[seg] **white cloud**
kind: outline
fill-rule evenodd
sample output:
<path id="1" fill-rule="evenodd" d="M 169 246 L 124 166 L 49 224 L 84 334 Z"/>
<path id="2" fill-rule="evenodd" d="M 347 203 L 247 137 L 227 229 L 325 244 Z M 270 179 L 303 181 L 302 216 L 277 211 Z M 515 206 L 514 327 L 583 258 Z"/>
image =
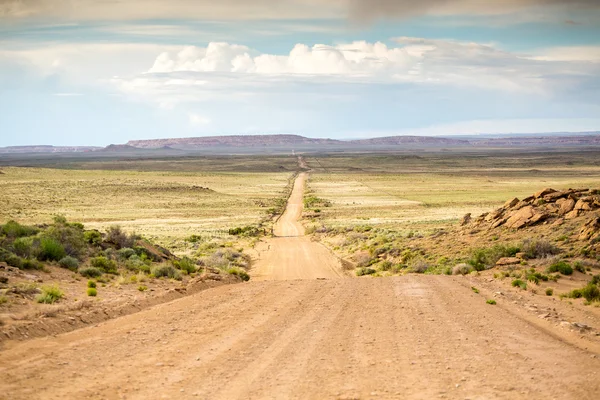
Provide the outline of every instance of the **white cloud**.
<path id="1" fill-rule="evenodd" d="M 171 85 L 172 79 L 164 78 L 165 74 L 183 72 L 190 73 L 184 78 L 178 76 L 179 83 L 201 80 L 203 84 L 222 80 L 225 75 L 230 79 L 243 79 L 245 83 L 251 80 L 268 84 L 278 77 L 289 79 L 312 79 L 316 82 L 319 77 L 357 83 L 416 83 L 430 85 L 450 85 L 466 87 L 474 87 L 511 92 L 550 93 L 557 76 L 575 77 L 598 73 L 597 68 L 582 61 L 581 54 L 590 54 L 574 49 L 570 54 L 567 48 L 560 51 L 562 61 L 569 61 L 568 64 L 556 62 L 552 52 L 547 56 L 510 53 L 485 44 L 405 37 L 393 39 L 397 46 L 389 46 L 381 42 L 371 43 L 360 41 L 332 46 L 317 44 L 310 47 L 304 44 L 297 44 L 287 55 L 261 54 L 245 46 L 225 43 L 211 43 L 205 48 L 191 46 L 176 52 L 163 52 L 156 59 L 148 74 L 162 74 L 152 78 Z"/>
<path id="2" fill-rule="evenodd" d="M 194 126 L 195 127 L 203 127 L 210 124 L 211 120 L 208 118 L 204 116 L 194 113 L 189 113 L 188 116 L 190 125 Z"/>

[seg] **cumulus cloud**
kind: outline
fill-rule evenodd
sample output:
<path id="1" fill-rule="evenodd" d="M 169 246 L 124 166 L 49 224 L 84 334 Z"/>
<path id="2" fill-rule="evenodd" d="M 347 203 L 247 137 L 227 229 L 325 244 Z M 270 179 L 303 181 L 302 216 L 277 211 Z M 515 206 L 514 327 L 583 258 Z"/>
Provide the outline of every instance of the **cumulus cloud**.
<path id="1" fill-rule="evenodd" d="M 561 9 L 600 9 L 598 0 L 514 0 L 492 1 L 470 0 L 279 0 L 221 0 L 217 2 L 210 0 L 110 0 L 0 0 L 0 17 L 11 18 L 21 18 L 46 16 L 65 19 L 112 20 L 171 18 L 232 19 L 263 19 L 344 18 L 349 17 L 355 20 L 366 20 L 384 17 L 407 17 L 426 14 L 439 15 L 506 14 L 533 7 L 557 7 Z"/>
<path id="2" fill-rule="evenodd" d="M 219 79 L 226 75 L 233 79 L 252 80 L 281 77 L 288 80 L 301 79 L 327 79 L 342 82 L 367 83 L 415 83 L 431 85 L 452 85 L 462 87 L 475 87 L 512 92 L 549 93 L 558 82 L 567 78 L 579 79 L 583 76 L 598 73 L 598 65 L 582 61 L 581 51 L 565 49 L 548 49 L 548 55 L 524 55 L 506 52 L 489 45 L 477 43 L 404 37 L 394 39 L 395 45 L 389 46 L 380 42 L 371 43 L 362 41 L 332 46 L 320 44 L 309 46 L 299 43 L 286 55 L 260 53 L 245 46 L 225 43 L 211 43 L 205 48 L 190 46 L 178 52 L 162 52 L 146 74 L 201 73 L 203 83 L 211 81 L 209 73 L 218 73 Z M 587 62 L 595 53 L 587 51 Z M 558 59 L 564 63 L 553 62 Z"/>

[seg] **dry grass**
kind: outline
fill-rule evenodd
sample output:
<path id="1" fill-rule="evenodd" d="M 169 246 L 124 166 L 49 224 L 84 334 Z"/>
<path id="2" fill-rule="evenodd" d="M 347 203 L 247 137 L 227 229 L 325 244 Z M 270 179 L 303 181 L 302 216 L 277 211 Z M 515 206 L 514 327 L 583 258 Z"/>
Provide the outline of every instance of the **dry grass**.
<path id="1" fill-rule="evenodd" d="M 104 230 L 112 225 L 119 225 L 129 232 L 136 232 L 166 246 L 170 246 L 193 234 L 204 236 L 226 236 L 229 228 L 254 224 L 265 216 L 267 210 L 281 194 L 290 176 L 290 172 L 152 172 L 101 170 L 69 170 L 34 168 L 12 168 L 3 168 L 4 174 L 0 179 L 0 221 L 14 219 L 27 224 L 50 222 L 54 214 L 64 214 L 69 220 L 83 222 L 87 228 Z"/>

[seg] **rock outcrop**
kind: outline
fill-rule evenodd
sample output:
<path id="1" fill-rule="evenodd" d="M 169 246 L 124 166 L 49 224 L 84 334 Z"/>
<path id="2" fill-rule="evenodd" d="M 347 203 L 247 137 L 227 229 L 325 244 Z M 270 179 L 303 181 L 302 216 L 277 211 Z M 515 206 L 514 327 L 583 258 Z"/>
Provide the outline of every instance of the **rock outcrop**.
<path id="1" fill-rule="evenodd" d="M 549 188 L 546 188 L 530 196 L 521 200 L 517 198 L 508 201 L 500 208 L 472 219 L 470 214 L 465 215 L 461 221 L 461 226 L 467 226 L 494 229 L 502 227 L 513 229 L 520 229 L 546 222 L 555 225 L 560 225 L 566 220 L 576 218 L 600 209 L 600 190 L 584 189 L 571 189 L 560 191 Z M 589 239 L 598 235 L 598 224 L 600 224 L 600 217 L 596 216 L 589 221 L 580 232 L 580 236 Z"/>

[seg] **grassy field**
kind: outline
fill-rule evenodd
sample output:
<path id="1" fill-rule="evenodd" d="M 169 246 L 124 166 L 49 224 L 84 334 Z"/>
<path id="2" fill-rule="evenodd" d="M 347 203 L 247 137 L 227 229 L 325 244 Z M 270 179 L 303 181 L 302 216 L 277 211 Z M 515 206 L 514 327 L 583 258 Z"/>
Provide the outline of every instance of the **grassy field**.
<path id="1" fill-rule="evenodd" d="M 69 220 L 83 222 L 87 228 L 103 229 L 116 224 L 128 231 L 133 231 L 159 243 L 177 249 L 177 243 L 189 235 L 212 236 L 223 236 L 229 228 L 255 224 L 266 217 L 268 212 L 285 193 L 285 188 L 292 173 L 286 167 L 282 170 L 277 167 L 264 168 L 274 163 L 261 159 L 244 161 L 240 158 L 229 158 L 186 162 L 173 160 L 167 163 L 144 160 L 119 163 L 91 162 L 79 166 L 87 169 L 67 169 L 3 167 L 0 177 L 0 222 L 12 219 L 28 224 L 33 224 L 50 222 L 55 214 L 65 215 Z M 296 160 L 290 157 L 275 164 L 283 164 L 292 169 Z M 243 165 L 256 166 L 253 172 L 245 172 Z M 272 171 L 255 172 L 260 168 Z"/>
<path id="2" fill-rule="evenodd" d="M 338 155 L 306 156 L 306 161 L 313 170 L 309 184 L 313 195 L 331 201 L 331 207 L 323 207 L 313 224 L 329 227 L 368 225 L 402 231 L 428 231 L 454 224 L 466 213 L 477 215 L 500 206 L 508 199 L 515 197 L 523 198 L 546 187 L 558 189 L 573 187 L 600 187 L 600 155 L 596 152 L 513 153 L 507 152 L 494 153 L 394 155 Z"/>

